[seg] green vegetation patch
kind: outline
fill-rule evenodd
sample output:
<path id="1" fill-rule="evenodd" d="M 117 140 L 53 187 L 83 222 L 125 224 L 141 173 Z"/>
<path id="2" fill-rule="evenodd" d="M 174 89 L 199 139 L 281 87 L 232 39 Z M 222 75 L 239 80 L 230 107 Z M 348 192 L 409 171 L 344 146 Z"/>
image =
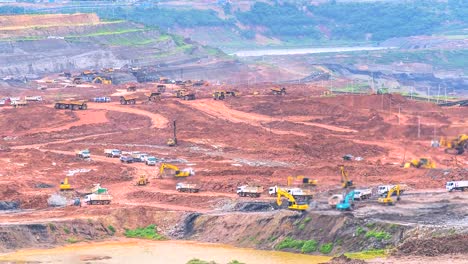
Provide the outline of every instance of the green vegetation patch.
<path id="1" fill-rule="evenodd" d="M 109 224 L 108 229 L 112 234 L 112 235 L 115 234 L 116 230 L 111 224 L 110 226 Z"/>
<path id="2" fill-rule="evenodd" d="M 156 240 L 162 240 L 166 239 L 165 237 L 160 234 L 157 233 L 156 226 L 154 225 L 150 225 L 144 228 L 129 229 L 125 229 L 125 233 L 123 234 L 127 237 L 132 238 L 140 238 Z"/>
<path id="3" fill-rule="evenodd" d="M 333 243 L 327 243 L 322 245 L 321 244 L 319 251 L 323 254 L 329 254 L 333 249 Z"/>
<path id="4" fill-rule="evenodd" d="M 65 240 L 68 244 L 69 243 L 73 244 L 78 242 L 80 241 L 76 238 L 74 237 L 70 237 Z"/>
<path id="5" fill-rule="evenodd" d="M 375 249 L 371 250 L 358 252 L 345 253 L 345 257 L 346 256 L 353 259 L 359 259 L 363 260 L 376 258 L 385 257 L 389 254 L 388 253 L 386 250 L 382 249 Z"/>
<path id="6" fill-rule="evenodd" d="M 388 240 L 392 238 L 391 234 L 387 233 L 389 232 L 382 231 L 378 231 L 370 230 L 371 231 L 367 231 L 365 235 L 366 238 L 370 238 L 373 237 L 379 240 Z"/>
<path id="7" fill-rule="evenodd" d="M 299 250 L 303 253 L 309 253 L 317 251 L 318 243 L 316 240 L 296 240 L 292 238 L 288 237 L 287 237 L 279 243 L 275 248 L 279 250 L 284 249 L 292 249 Z"/>

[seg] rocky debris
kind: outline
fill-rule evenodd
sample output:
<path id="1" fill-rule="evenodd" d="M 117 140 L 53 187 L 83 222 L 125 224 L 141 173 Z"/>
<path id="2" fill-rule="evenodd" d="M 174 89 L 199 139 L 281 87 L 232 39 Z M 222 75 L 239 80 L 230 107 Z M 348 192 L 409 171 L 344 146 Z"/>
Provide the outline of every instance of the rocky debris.
<path id="1" fill-rule="evenodd" d="M 20 202 L 18 201 L 0 201 L 0 211 L 5 210 L 15 210 L 20 208 Z"/>
<path id="2" fill-rule="evenodd" d="M 174 227 L 167 232 L 169 236 L 170 236 L 177 239 L 181 239 L 188 236 L 192 234 L 195 220 L 202 214 L 199 213 L 189 213 L 183 218 L 181 222 L 177 223 Z"/>
<path id="3" fill-rule="evenodd" d="M 37 183 L 36 185 L 35 183 L 35 188 L 51 188 L 55 186 L 50 184 L 44 183 Z"/>
<path id="4" fill-rule="evenodd" d="M 234 205 L 233 211 L 250 212 L 254 212 L 271 211 L 275 209 L 270 202 L 239 202 Z"/>
<path id="5" fill-rule="evenodd" d="M 53 194 L 47 201 L 48 205 L 52 207 L 62 207 L 67 205 L 67 198 L 61 195 L 57 194 Z"/>
<path id="6" fill-rule="evenodd" d="M 398 248 L 396 255 L 406 255 L 429 256 L 437 256 L 445 254 L 451 254 L 464 253 L 468 252 L 468 234 L 461 234 L 457 235 L 448 236 L 440 237 L 435 237 L 423 239 L 411 239 L 407 240 L 402 244 Z"/>
<path id="7" fill-rule="evenodd" d="M 347 257 L 344 255 L 340 255 L 340 256 L 332 258 L 331 260 L 325 263 L 321 263 L 324 264 L 363 264 L 367 263 L 363 260 L 352 259 Z"/>

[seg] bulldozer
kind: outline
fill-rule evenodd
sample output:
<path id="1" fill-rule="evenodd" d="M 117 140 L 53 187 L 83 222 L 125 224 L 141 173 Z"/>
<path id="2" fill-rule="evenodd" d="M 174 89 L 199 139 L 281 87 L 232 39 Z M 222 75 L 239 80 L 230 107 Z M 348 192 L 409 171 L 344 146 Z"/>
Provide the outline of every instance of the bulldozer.
<path id="1" fill-rule="evenodd" d="M 282 205 L 282 197 L 284 197 L 288 199 L 288 209 L 293 210 L 300 211 L 304 211 L 308 209 L 308 204 L 301 204 L 297 203 L 297 202 L 293 195 L 284 190 L 280 188 L 277 188 L 277 205 L 280 206 Z"/>
<path id="2" fill-rule="evenodd" d="M 353 181 L 348 179 L 348 174 L 345 170 L 345 166 L 343 165 L 339 165 L 341 174 L 341 180 L 342 186 L 343 188 L 347 188 L 353 186 Z"/>
<path id="3" fill-rule="evenodd" d="M 460 155 L 464 153 L 466 151 L 468 151 L 468 134 L 460 134 L 459 136 L 454 139 L 450 140 L 448 140 L 445 138 L 441 138 L 440 143 L 441 146 L 445 146 L 446 147 L 445 152 L 449 154 Z"/>
<path id="4" fill-rule="evenodd" d="M 400 185 L 396 185 L 391 189 L 389 190 L 386 197 L 382 197 L 378 198 L 378 203 L 384 204 L 387 205 L 392 205 L 396 202 L 391 198 L 393 194 L 394 193 L 396 192 L 397 196 L 397 201 L 401 200 L 400 199 Z"/>
<path id="5" fill-rule="evenodd" d="M 412 167 L 419 168 L 424 168 L 431 169 L 436 168 L 436 166 L 435 162 L 427 158 L 420 158 L 419 160 L 417 159 L 412 159 L 411 161 L 404 164 L 404 168 L 408 168 Z"/>
<path id="6" fill-rule="evenodd" d="M 148 184 L 149 182 L 148 178 L 144 175 L 140 175 L 138 179 L 137 180 L 136 185 L 139 186 L 144 186 Z"/>
<path id="7" fill-rule="evenodd" d="M 190 169 L 180 170 L 177 166 L 167 163 L 162 163 L 160 166 L 159 174 L 159 178 L 162 178 L 165 173 L 166 170 L 170 170 L 174 172 L 174 177 L 187 177 L 193 175 L 194 175 L 194 171 Z"/>
<path id="8" fill-rule="evenodd" d="M 60 191 L 68 191 L 73 190 L 73 189 L 69 182 L 68 176 L 66 176 L 64 180 L 61 182 L 59 187 Z"/>

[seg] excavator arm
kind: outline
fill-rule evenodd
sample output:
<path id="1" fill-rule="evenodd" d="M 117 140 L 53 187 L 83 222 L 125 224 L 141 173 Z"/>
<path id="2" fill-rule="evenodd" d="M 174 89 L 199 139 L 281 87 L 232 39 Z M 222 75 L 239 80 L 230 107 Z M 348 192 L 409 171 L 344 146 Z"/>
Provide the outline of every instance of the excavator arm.
<path id="1" fill-rule="evenodd" d="M 349 180 L 348 175 L 348 174 L 345 170 L 344 165 L 340 165 L 341 177 L 342 187 L 345 188 L 353 186 L 353 182 Z"/>
<path id="2" fill-rule="evenodd" d="M 174 176 L 177 177 L 187 177 L 191 175 L 192 174 L 188 171 L 181 171 L 177 166 L 170 164 L 166 163 L 162 163 L 160 167 L 159 176 L 161 179 L 166 169 L 169 169 L 175 172 Z"/>
<path id="3" fill-rule="evenodd" d="M 379 198 L 378 202 L 381 203 L 391 205 L 393 205 L 394 202 L 392 198 L 391 198 L 394 192 L 395 193 L 396 191 L 397 197 L 397 201 L 401 200 L 400 199 L 400 186 L 398 185 L 396 185 L 388 191 L 387 196 L 384 198 Z"/>

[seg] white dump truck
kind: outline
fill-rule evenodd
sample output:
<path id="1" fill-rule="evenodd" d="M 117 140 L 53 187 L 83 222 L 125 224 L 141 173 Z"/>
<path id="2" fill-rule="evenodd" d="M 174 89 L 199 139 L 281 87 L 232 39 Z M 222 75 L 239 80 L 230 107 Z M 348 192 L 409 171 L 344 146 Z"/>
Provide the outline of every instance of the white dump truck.
<path id="1" fill-rule="evenodd" d="M 335 209 L 337 204 L 339 204 L 344 199 L 344 195 L 342 194 L 335 194 L 328 198 L 328 204 L 331 208 Z"/>
<path id="2" fill-rule="evenodd" d="M 180 192 L 186 192 L 195 193 L 199 192 L 200 189 L 198 185 L 197 184 L 183 183 L 177 183 L 176 186 L 176 190 Z"/>
<path id="3" fill-rule="evenodd" d="M 446 183 L 446 189 L 450 192 L 452 192 L 454 190 L 459 190 L 461 191 L 468 190 L 468 181 L 451 181 Z"/>
<path id="4" fill-rule="evenodd" d="M 106 149 L 105 148 L 104 153 L 107 156 L 105 157 L 115 158 L 119 158 L 121 154 L 121 151 L 117 149 Z"/>
<path id="5" fill-rule="evenodd" d="M 253 197 L 260 197 L 262 192 L 263 192 L 263 187 L 259 186 L 252 186 L 245 185 L 237 187 L 237 194 L 241 197 L 248 197 L 246 196 Z"/>
<path id="6" fill-rule="evenodd" d="M 85 196 L 85 197 L 84 201 L 89 205 L 99 205 L 110 204 L 112 199 L 112 196 L 106 192 L 107 193 L 103 193 L 97 194 L 99 193 L 93 193 Z"/>
<path id="7" fill-rule="evenodd" d="M 25 96 L 25 101 L 34 101 L 38 102 L 43 100 L 42 97 L 43 96 Z"/>
<path id="8" fill-rule="evenodd" d="M 383 186 L 378 186 L 378 195 L 382 197 L 387 195 L 388 191 L 392 189 L 392 188 L 396 186 L 397 185 L 381 185 Z M 406 185 L 402 184 L 400 184 L 400 194 L 403 193 L 406 189 Z M 394 195 L 396 195 L 396 192 L 394 192 Z"/>
<path id="9" fill-rule="evenodd" d="M 276 196 L 277 194 L 277 190 L 280 189 L 284 190 L 288 190 L 288 188 L 284 187 L 272 186 L 274 187 L 269 187 L 268 194 L 271 196 Z"/>
<path id="10" fill-rule="evenodd" d="M 372 189 L 368 188 L 369 189 L 355 189 L 354 194 L 354 199 L 356 200 L 360 200 L 369 199 L 372 195 Z"/>

